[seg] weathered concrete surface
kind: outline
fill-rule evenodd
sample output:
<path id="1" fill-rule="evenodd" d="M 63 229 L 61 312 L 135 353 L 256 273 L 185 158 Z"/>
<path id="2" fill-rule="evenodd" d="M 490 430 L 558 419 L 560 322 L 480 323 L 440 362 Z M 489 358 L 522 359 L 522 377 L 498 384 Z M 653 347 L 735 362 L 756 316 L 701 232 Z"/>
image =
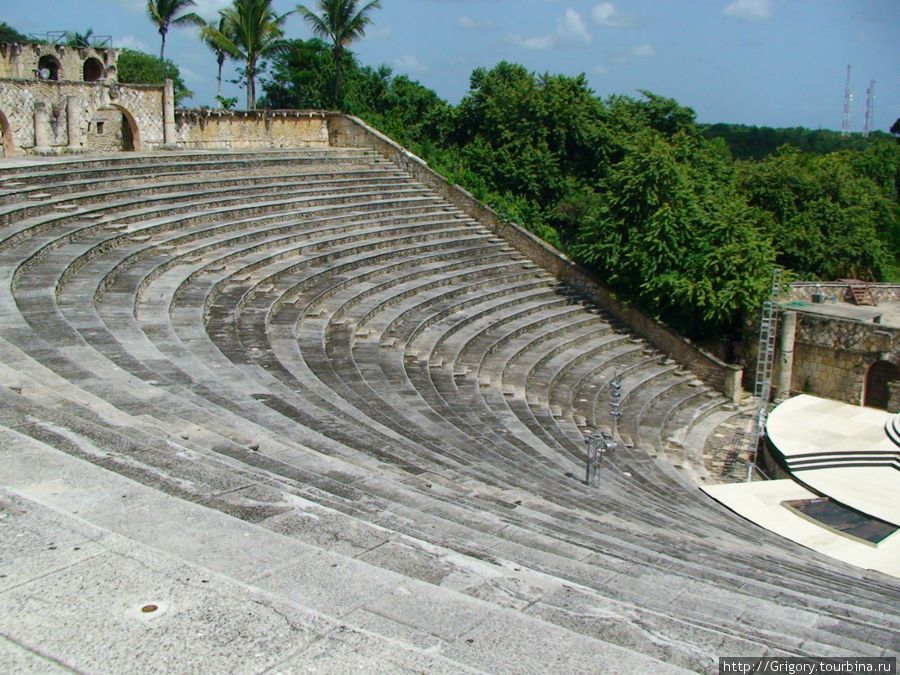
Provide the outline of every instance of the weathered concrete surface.
<path id="1" fill-rule="evenodd" d="M 187 504 L 7 431 L 0 454 L 0 527 L 0 668 L 5 672 L 190 672 L 213 670 L 227 672 L 448 672 L 661 672 L 678 671 L 653 659 L 494 606 L 283 537 L 198 505 Z"/>
<path id="2" fill-rule="evenodd" d="M 719 655 L 878 655 L 895 653 L 900 633 L 900 589 L 894 579 L 838 563 L 745 523 L 701 494 L 686 475 L 706 436 L 739 412 L 700 379 L 530 261 L 490 230 L 373 152 L 348 147 L 263 153 L 207 152 L 5 162 L 0 199 L 0 482 L 19 511 L 52 510 L 48 528 L 98 542 L 96 583 L 104 584 L 122 551 L 151 573 L 138 587 L 195 607 L 193 579 L 220 579 L 211 624 L 232 632 L 231 618 L 217 616 L 229 597 L 259 627 L 295 644 L 292 652 L 273 647 L 278 669 L 485 670 L 496 672 L 658 670 L 660 665 L 714 673 Z M 621 387 L 620 449 L 604 459 L 599 482 L 589 490 L 582 482 L 584 432 L 606 428 L 612 378 Z M 54 635 L 52 658 L 63 660 L 73 625 L 62 581 L 81 588 L 66 571 L 82 563 L 74 558 L 45 568 L 54 612 L 42 627 Z M 39 618 L 27 617 L 17 634 L 1 630 L 0 652 L 19 662 L 35 658 Z M 28 603 L 15 589 L 41 585 L 28 570 L 45 552 L 30 545 L 3 555 L 4 565 L 27 572 L 0 602 Z M 101 670 L 114 645 L 73 647 L 82 670 Z M 145 600 L 121 579 L 112 578 L 109 603 L 127 609 Z M 219 660 L 227 648 L 205 631 L 198 652 Z M 233 638 L 249 671 L 255 634 Z M 288 616 L 297 633 L 286 633 L 273 613 Z M 101 619 L 91 618 L 90 636 L 103 635 Z M 123 651 L 127 665 L 141 665 L 134 653 Z M 92 590 L 95 615 L 104 603 Z M 17 631 L 15 616 L 2 625 Z"/>

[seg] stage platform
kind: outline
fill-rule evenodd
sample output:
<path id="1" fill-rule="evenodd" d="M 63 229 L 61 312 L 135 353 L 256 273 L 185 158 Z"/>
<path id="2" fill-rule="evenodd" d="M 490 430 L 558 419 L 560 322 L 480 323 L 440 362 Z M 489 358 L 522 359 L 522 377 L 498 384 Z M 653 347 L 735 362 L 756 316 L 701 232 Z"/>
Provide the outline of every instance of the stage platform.
<path id="1" fill-rule="evenodd" d="M 887 412 L 800 394 L 774 408 L 768 419 L 767 436 L 773 452 L 780 453 L 793 479 L 710 486 L 701 489 L 735 512 L 765 528 L 812 549 L 854 565 L 900 576 L 900 446 L 891 434 L 900 426 L 898 417 Z"/>

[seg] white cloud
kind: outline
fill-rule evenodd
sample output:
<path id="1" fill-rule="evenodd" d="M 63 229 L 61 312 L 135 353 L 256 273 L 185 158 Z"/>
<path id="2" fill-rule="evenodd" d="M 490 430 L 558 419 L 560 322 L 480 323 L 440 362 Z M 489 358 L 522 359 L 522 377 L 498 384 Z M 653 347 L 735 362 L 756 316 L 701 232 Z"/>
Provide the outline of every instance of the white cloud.
<path id="1" fill-rule="evenodd" d="M 629 25 L 633 23 L 633 17 L 623 11 L 616 9 L 612 3 L 605 2 L 597 5 L 593 8 L 592 13 L 593 20 L 599 24 L 611 27 L 619 27 Z"/>
<path id="2" fill-rule="evenodd" d="M 743 21 L 753 22 L 766 21 L 771 18 L 772 12 L 770 0 L 735 0 L 724 8 L 723 14 L 737 19 Z"/>
<path id="3" fill-rule="evenodd" d="M 391 22 L 387 21 L 387 22 L 374 23 L 369 25 L 366 29 L 365 36 L 368 39 L 382 39 L 390 36 L 393 31 L 393 26 Z"/>
<path id="4" fill-rule="evenodd" d="M 474 19 L 467 16 L 463 16 L 456 20 L 456 25 L 460 28 L 467 30 L 478 32 L 486 32 L 494 30 L 496 26 L 494 20 L 488 18 L 480 19 Z"/>
<path id="5" fill-rule="evenodd" d="M 154 49 L 158 52 L 159 47 L 158 43 L 154 48 L 133 35 L 125 35 L 127 36 L 113 37 L 112 43 L 115 48 L 124 48 L 151 53 L 152 55 Z"/>
<path id="6" fill-rule="evenodd" d="M 188 8 L 188 11 L 192 11 L 207 20 L 217 19 L 219 11 L 232 3 L 228 0 L 195 0 L 195 6 Z"/>
<path id="7" fill-rule="evenodd" d="M 656 54 L 655 50 L 651 44 L 645 43 L 632 48 L 631 53 L 633 56 L 641 58 L 647 58 L 655 56 Z"/>
<path id="8" fill-rule="evenodd" d="M 572 41 L 585 46 L 591 43 L 592 38 L 586 26 L 579 13 L 568 7 L 564 17 L 558 20 L 555 34 L 560 41 Z"/>
<path id="9" fill-rule="evenodd" d="M 425 72 L 429 70 L 428 66 L 419 60 L 415 55 L 407 54 L 400 58 L 394 59 L 392 62 L 394 68 L 401 71 L 408 72 Z"/>
<path id="10" fill-rule="evenodd" d="M 201 83 L 206 82 L 210 79 L 185 66 L 179 66 L 179 74 L 181 75 L 185 82 L 194 83 Z"/>
<path id="11" fill-rule="evenodd" d="M 523 48 L 535 50 L 547 50 L 559 47 L 581 47 L 589 45 L 592 41 L 592 37 L 580 14 L 571 8 L 567 8 L 565 14 L 557 20 L 556 28 L 552 33 L 531 38 L 523 38 L 517 35 L 509 36 L 513 42 Z"/>

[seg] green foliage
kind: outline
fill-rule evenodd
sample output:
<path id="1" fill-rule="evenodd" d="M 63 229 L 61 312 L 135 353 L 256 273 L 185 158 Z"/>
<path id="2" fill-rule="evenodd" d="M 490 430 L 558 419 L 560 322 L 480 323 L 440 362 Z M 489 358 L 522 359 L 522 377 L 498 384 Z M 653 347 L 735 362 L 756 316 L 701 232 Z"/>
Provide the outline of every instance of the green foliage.
<path id="1" fill-rule="evenodd" d="M 171 24 L 181 25 L 199 22 L 199 17 L 192 13 L 185 14 L 186 9 L 197 4 L 192 0 L 147 0 L 146 10 L 148 17 L 156 26 L 161 37 L 160 60 L 165 60 L 164 52 L 167 33 Z"/>
<path id="2" fill-rule="evenodd" d="M 619 296 L 693 337 L 702 339 L 735 333 L 768 295 L 773 264 L 787 265 L 787 275 L 799 278 L 832 278 L 846 276 L 885 280 L 900 271 L 891 265 L 900 258 L 897 194 L 900 189 L 900 145 L 891 139 L 870 139 L 859 149 L 815 155 L 787 145 L 766 160 L 734 160 L 749 151 L 733 145 L 733 138 L 697 126 L 693 110 L 647 91 L 638 98 L 617 95 L 602 100 L 591 91 L 584 76 L 536 75 L 520 65 L 503 62 L 491 69 L 478 68 L 472 73 L 469 92 L 456 107 L 449 106 L 429 90 L 405 77 L 394 77 L 388 68 L 361 67 L 347 50 L 343 55 L 344 89 L 340 104 L 426 159 L 431 166 L 496 210 L 500 216 L 523 226 L 587 266 Z M 267 104 L 280 107 L 338 107 L 333 91 L 334 62 L 324 41 L 295 41 L 289 55 L 275 59 L 273 79 L 265 84 Z M 809 132 L 786 137 L 821 150 L 829 135 Z M 761 130 L 766 144 L 785 135 Z"/>
<path id="3" fill-rule="evenodd" d="M 0 21 L 0 43 L 25 43 L 30 42 L 30 39 L 26 36 L 20 33 L 6 22 Z"/>
<path id="4" fill-rule="evenodd" d="M 166 78 L 173 80 L 175 101 L 176 105 L 186 98 L 192 97 L 192 92 L 186 88 L 178 69 L 170 60 L 162 61 L 157 57 L 136 50 L 122 49 L 118 59 L 118 80 L 123 83 L 146 84 L 163 84 Z"/>
<path id="5" fill-rule="evenodd" d="M 765 296 L 774 253 L 766 238 L 757 229 L 762 215 L 748 206 L 733 189 L 726 161 L 718 147 L 666 124 L 642 129 L 631 138 L 622 161 L 615 164 L 601 186 L 605 198 L 594 197 L 594 203 L 584 216 L 572 252 L 577 259 L 591 266 L 611 286 L 636 299 L 642 306 L 693 336 L 704 336 L 724 329 L 736 330 L 744 314 L 758 306 Z"/>
<path id="6" fill-rule="evenodd" d="M 93 36 L 93 28 L 88 28 L 85 33 L 75 32 L 71 34 L 66 42 L 67 46 L 78 48 L 91 47 L 91 40 Z"/>
<path id="7" fill-rule="evenodd" d="M 229 97 L 225 98 L 220 95 L 216 95 L 216 100 L 221 108 L 225 110 L 231 110 L 236 104 L 238 99 L 235 97 Z"/>
<path id="8" fill-rule="evenodd" d="M 765 230 L 779 251 L 778 263 L 806 276 L 819 279 L 854 278 L 876 281 L 886 279 L 891 263 L 900 253 L 900 237 L 898 232 L 897 173 L 900 166 L 900 152 L 894 143 L 883 143 L 861 154 L 844 151 L 822 155 L 803 153 L 790 146 L 783 146 L 776 155 L 758 163 L 740 163 L 740 182 L 750 204 L 768 213 Z"/>
<path id="9" fill-rule="evenodd" d="M 878 131 L 873 132 L 869 140 L 860 134 L 852 134 L 844 138 L 841 132 L 821 129 L 813 130 L 797 127 L 779 129 L 733 124 L 700 125 L 703 136 L 710 139 L 722 138 L 736 159 L 751 159 L 760 160 L 775 153 L 780 146 L 789 144 L 805 152 L 824 154 L 841 150 L 863 150 L 873 142 L 889 138 L 888 134 Z"/>
<path id="10" fill-rule="evenodd" d="M 256 108 L 256 76 L 266 68 L 262 59 L 276 56 L 286 53 L 290 48 L 289 44 L 284 38 L 284 25 L 291 12 L 279 15 L 271 7 L 272 0 L 233 0 L 232 5 L 219 11 L 220 20 L 217 26 L 203 22 L 201 29 L 201 38 L 209 45 L 236 60 L 243 62 L 244 66 L 240 71 L 247 90 L 247 108 L 251 110 Z"/>
<path id="11" fill-rule="evenodd" d="M 354 41 L 364 36 L 366 27 L 372 22 L 370 14 L 373 10 L 381 7 L 379 0 L 371 0 L 360 8 L 357 0 L 317 0 L 317 7 L 320 13 L 315 13 L 303 5 L 298 5 L 297 10 L 308 24 L 315 36 L 330 42 L 333 61 L 333 77 L 332 100 L 338 108 L 344 110 L 343 73 L 346 47 Z"/>

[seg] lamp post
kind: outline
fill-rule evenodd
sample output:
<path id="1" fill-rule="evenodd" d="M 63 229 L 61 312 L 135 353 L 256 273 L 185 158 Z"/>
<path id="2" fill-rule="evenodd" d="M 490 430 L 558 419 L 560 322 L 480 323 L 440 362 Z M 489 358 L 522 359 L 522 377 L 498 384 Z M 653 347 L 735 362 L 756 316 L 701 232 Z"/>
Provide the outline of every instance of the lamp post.
<path id="1" fill-rule="evenodd" d="M 621 384 L 617 373 L 614 378 L 610 383 L 610 414 L 612 418 L 612 440 L 615 441 L 618 439 L 618 420 L 621 415 L 620 407 L 621 403 Z"/>

